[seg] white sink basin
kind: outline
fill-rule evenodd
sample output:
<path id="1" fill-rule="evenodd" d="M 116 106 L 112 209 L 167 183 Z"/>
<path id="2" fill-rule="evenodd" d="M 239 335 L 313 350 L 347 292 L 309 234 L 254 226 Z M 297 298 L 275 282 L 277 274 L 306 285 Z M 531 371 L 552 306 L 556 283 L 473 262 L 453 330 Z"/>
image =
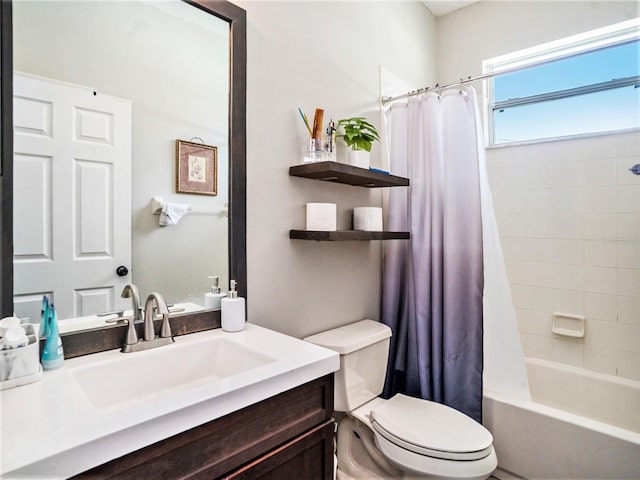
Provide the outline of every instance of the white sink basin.
<path id="1" fill-rule="evenodd" d="M 122 354 L 118 357 L 84 366 L 79 366 L 70 370 L 70 375 L 95 407 L 100 410 L 111 409 L 123 406 L 129 403 L 159 397 L 183 388 L 230 377 L 270 364 L 276 359 L 247 346 L 229 340 L 223 337 L 214 337 L 187 344 L 175 343 L 145 351 Z"/>
<path id="2" fill-rule="evenodd" d="M 216 419 L 338 370 L 340 357 L 334 352 L 247 322 L 245 331 L 229 334 L 218 329 L 175 337 L 175 343 L 146 351 L 128 353 L 112 350 L 65 360 L 63 368 L 44 372 L 41 381 L 0 392 L 2 409 L 0 463 L 0 478 L 68 478 L 113 459 Z M 3 412 L 16 412 L 8 416 Z"/>

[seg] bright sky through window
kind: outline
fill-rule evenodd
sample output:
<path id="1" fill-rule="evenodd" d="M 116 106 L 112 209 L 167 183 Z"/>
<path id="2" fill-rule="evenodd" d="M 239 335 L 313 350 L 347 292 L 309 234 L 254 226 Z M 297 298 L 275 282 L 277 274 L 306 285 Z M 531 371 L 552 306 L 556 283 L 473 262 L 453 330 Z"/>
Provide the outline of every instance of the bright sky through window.
<path id="1" fill-rule="evenodd" d="M 569 56 L 555 43 L 549 50 L 555 57 L 541 64 L 539 58 L 546 53 L 540 48 L 535 55 L 527 54 L 536 65 L 496 77 L 488 83 L 490 90 L 489 120 L 490 144 L 497 144 L 628 129 L 640 127 L 640 44 L 637 25 L 634 38 L 629 38 L 628 29 L 626 38 L 617 40 L 609 34 L 610 45 L 589 50 L 588 48 Z M 512 68 L 508 60 L 499 63 L 499 70 Z M 513 53 L 513 64 L 523 63 L 522 58 Z M 485 70 L 491 70 L 491 59 L 485 63 Z M 569 42 L 567 48 L 576 47 Z"/>

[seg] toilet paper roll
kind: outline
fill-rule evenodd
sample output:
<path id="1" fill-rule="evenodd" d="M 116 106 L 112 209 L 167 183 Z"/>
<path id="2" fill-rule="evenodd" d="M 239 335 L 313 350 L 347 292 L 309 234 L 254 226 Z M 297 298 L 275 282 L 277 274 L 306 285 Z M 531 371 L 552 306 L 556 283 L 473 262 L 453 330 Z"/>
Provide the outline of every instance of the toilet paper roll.
<path id="1" fill-rule="evenodd" d="M 354 210 L 354 230 L 369 231 L 383 231 L 382 208 L 378 207 L 356 207 Z"/>
<path id="2" fill-rule="evenodd" d="M 333 203 L 306 203 L 306 229 L 312 231 L 335 231 L 337 222 L 337 206 Z"/>

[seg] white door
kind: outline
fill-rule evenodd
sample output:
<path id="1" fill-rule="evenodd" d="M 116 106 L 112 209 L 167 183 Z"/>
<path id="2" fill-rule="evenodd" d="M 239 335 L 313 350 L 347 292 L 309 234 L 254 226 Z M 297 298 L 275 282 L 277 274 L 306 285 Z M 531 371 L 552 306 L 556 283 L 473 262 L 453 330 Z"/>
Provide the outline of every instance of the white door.
<path id="1" fill-rule="evenodd" d="M 116 271 L 119 266 L 131 267 L 131 101 L 105 95 L 87 88 L 21 74 L 14 74 L 14 304 L 17 315 L 39 321 L 41 296 L 46 293 L 56 306 L 59 319 L 76 317 L 128 306 L 119 296 L 123 286 L 130 281 L 132 275 L 118 276 Z"/>

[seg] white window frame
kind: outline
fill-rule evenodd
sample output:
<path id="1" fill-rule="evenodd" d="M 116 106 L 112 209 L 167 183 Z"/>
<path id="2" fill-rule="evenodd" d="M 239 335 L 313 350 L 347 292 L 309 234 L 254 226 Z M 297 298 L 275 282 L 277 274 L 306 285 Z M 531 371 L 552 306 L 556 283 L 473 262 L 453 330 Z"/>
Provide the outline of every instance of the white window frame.
<path id="1" fill-rule="evenodd" d="M 485 126 L 485 144 L 490 147 L 523 143 L 548 141 L 556 137 L 548 137 L 523 141 L 495 143 L 494 117 L 493 111 L 502 107 L 531 104 L 551 99 L 564 98 L 577 95 L 637 84 L 640 77 L 630 77 L 626 79 L 609 81 L 585 86 L 502 101 L 496 104 L 494 96 L 494 77 L 504 74 L 511 73 L 544 64 L 548 62 L 573 56 L 579 54 L 632 41 L 640 40 L 640 17 L 612 25 L 544 44 L 485 60 L 482 64 L 483 75 L 491 75 L 483 83 L 486 101 L 484 106 Z"/>

